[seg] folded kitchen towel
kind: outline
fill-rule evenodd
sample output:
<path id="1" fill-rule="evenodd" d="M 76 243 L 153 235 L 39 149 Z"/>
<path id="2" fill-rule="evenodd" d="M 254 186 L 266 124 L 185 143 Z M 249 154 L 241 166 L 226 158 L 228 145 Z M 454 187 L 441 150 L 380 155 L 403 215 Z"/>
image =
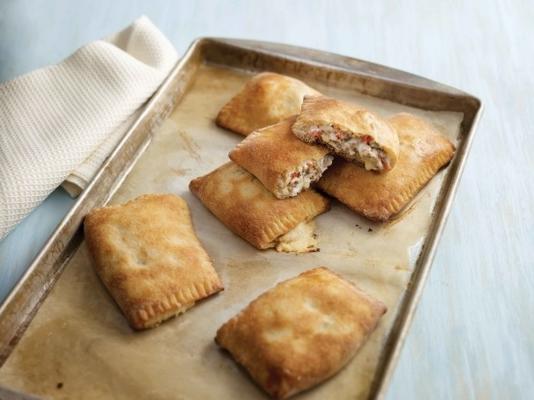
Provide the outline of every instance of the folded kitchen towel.
<path id="1" fill-rule="evenodd" d="M 175 49 L 162 33 L 146 17 L 142 17 L 124 30 L 106 39 L 93 42 L 81 48 L 59 64 L 37 70 L 0 85 L 0 240 L 55 189 L 62 184 L 74 196 L 85 187 L 128 128 L 137 112 L 158 88 L 178 59 Z"/>

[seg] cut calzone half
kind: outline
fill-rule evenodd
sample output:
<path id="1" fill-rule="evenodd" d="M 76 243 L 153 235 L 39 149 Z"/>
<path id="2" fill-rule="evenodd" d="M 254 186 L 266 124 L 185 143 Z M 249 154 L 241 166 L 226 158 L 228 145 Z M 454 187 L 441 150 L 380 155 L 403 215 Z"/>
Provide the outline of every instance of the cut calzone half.
<path id="1" fill-rule="evenodd" d="M 271 192 L 267 190 L 259 180 L 235 163 L 229 162 L 206 175 L 195 179 L 189 185 L 190 189 L 213 214 L 232 231 L 259 249 L 275 248 L 280 251 L 302 252 L 315 251 L 313 229 L 307 229 L 307 225 L 318 215 L 326 211 L 330 207 L 327 199 L 313 190 L 307 190 L 295 197 L 283 200 L 277 199 Z M 298 230 L 303 234 L 309 235 L 307 240 L 292 234 L 292 230 Z"/>
<path id="2" fill-rule="evenodd" d="M 388 122 L 377 115 L 359 106 L 324 96 L 305 96 L 301 112 L 292 128 L 294 134 L 302 140 L 309 143 L 320 143 L 326 146 L 337 155 L 347 160 L 362 164 L 367 170 L 382 171 L 387 171 L 393 168 L 397 162 L 399 151 L 399 144 L 398 135 Z"/>
<path id="3" fill-rule="evenodd" d="M 250 79 L 245 85 L 219 112 L 216 119 L 217 125 L 241 134 L 246 135 L 257 129 L 277 123 L 299 112 L 304 95 L 317 95 L 321 94 L 299 80 L 286 76 L 269 72 L 263 72 Z"/>
<path id="4" fill-rule="evenodd" d="M 198 301 L 223 289 L 222 283 L 213 267 L 208 255 L 201 245 L 194 232 L 188 207 L 184 200 L 174 195 L 144 195 L 122 205 L 115 205 L 94 210 L 87 215 L 84 222 L 85 239 L 97 274 L 134 329 L 143 329 L 156 326 L 166 319 L 179 314 L 191 307 Z"/>
<path id="5" fill-rule="evenodd" d="M 228 351 L 237 362 L 245 368 L 256 383 L 274 398 L 284 399 L 314 386 L 335 374 L 350 361 L 376 327 L 386 308 L 384 304 L 368 295 L 357 287 L 326 268 L 320 267 L 305 272 L 294 278 L 280 283 L 257 298 L 236 316 L 224 324 L 217 332 L 215 340 L 218 345 Z"/>
<path id="6" fill-rule="evenodd" d="M 333 158 L 325 147 L 306 143 L 298 139 L 291 131 L 291 126 L 295 120 L 295 116 L 276 124 L 256 131 L 248 136 L 231 151 L 229 155 L 230 159 L 245 169 L 261 181 L 261 183 L 279 199 L 294 197 L 302 191 L 309 188 L 310 184 L 317 181 L 325 170 L 332 162 Z"/>
<path id="7" fill-rule="evenodd" d="M 399 133 L 401 149 L 397 166 L 387 174 L 375 174 L 343 160 L 335 160 L 333 164 L 326 172 L 318 184 L 321 189 L 346 205 L 354 211 L 372 220 L 379 221 L 385 221 L 401 211 L 410 201 L 439 170 L 450 161 L 453 156 L 455 149 L 452 143 L 431 125 L 423 120 L 410 114 L 402 113 L 389 118 L 389 122 Z"/>

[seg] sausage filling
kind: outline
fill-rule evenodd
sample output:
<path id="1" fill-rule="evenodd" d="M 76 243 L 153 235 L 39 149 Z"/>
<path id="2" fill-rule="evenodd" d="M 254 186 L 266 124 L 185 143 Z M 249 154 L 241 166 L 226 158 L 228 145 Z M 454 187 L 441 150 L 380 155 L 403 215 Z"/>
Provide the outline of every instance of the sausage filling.
<path id="1" fill-rule="evenodd" d="M 299 165 L 295 170 L 289 171 L 286 175 L 281 178 L 277 186 L 277 197 L 282 198 L 294 197 L 302 191 L 310 187 L 311 183 L 318 181 L 325 170 L 332 164 L 333 156 L 327 155 L 319 160 L 308 160 Z"/>
<path id="2" fill-rule="evenodd" d="M 359 137 L 352 137 L 350 133 L 330 124 L 330 125 L 313 126 L 308 133 L 311 137 L 329 147 L 337 154 L 347 159 L 356 161 L 364 165 L 366 170 L 375 170 L 379 171 L 390 168 L 390 162 L 388 157 L 376 142 L 372 136 L 366 135 Z"/>

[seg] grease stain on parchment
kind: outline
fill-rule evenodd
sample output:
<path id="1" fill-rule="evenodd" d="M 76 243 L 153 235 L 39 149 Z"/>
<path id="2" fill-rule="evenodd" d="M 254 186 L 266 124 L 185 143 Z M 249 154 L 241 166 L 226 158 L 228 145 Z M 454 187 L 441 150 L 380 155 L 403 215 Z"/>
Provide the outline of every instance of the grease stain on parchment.
<path id="1" fill-rule="evenodd" d="M 187 153 L 190 156 L 199 162 L 201 159 L 200 150 L 200 146 L 196 143 L 186 131 L 182 130 L 178 130 L 176 133 L 176 136 L 183 148 Z"/>

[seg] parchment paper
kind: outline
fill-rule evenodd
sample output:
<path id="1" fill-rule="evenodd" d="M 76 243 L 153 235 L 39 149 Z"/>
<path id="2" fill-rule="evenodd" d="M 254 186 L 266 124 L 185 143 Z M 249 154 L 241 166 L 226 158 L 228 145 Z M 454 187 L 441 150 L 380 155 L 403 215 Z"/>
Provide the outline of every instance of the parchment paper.
<path id="1" fill-rule="evenodd" d="M 439 173 L 399 218 L 385 225 L 375 225 L 356 215 L 337 202 L 333 202 L 332 210 L 316 219 L 321 252 L 297 255 L 257 250 L 225 228 L 187 189 L 190 180 L 211 170 L 227 161 L 227 152 L 244 137 L 217 128 L 213 121 L 219 109 L 241 86 L 248 77 L 244 72 L 203 65 L 198 73 L 193 87 L 155 136 L 153 141 L 113 199 L 113 203 L 123 202 L 144 193 L 169 192 L 183 196 L 190 206 L 197 234 L 212 258 L 225 286 L 225 291 L 202 302 L 184 314 L 155 329 L 139 333 L 133 332 L 93 271 L 83 244 L 77 252 L 10 357 L 0 372 L 0 384 L 49 398 L 62 399 L 236 399 L 267 398 L 229 356 L 218 349 L 213 340 L 217 328 L 261 293 L 277 283 L 310 268 L 322 265 L 337 271 L 386 304 L 389 310 L 367 343 L 344 370 L 317 388 L 302 394 L 297 398 L 324 399 L 364 398 L 368 393 L 375 368 L 422 244 L 444 172 Z M 457 137 L 462 116 L 458 113 L 427 112 L 337 89 L 333 89 L 308 82 L 323 93 L 362 104 L 386 117 L 400 111 L 408 111 L 429 119 L 454 141 Z"/>

